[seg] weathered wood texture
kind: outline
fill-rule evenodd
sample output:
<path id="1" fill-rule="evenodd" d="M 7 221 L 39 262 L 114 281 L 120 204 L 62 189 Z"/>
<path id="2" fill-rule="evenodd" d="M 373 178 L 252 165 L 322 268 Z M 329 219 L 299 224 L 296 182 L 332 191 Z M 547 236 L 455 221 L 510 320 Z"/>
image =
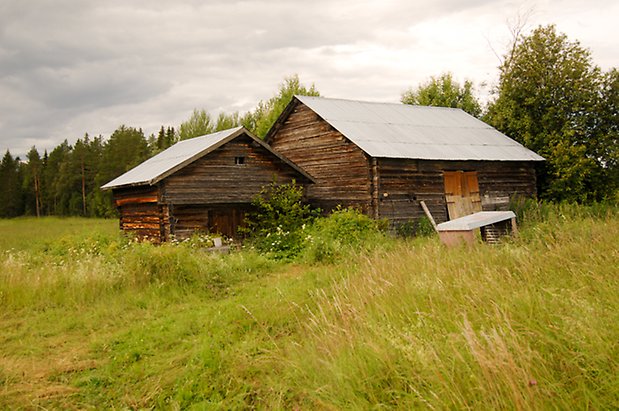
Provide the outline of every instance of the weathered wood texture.
<path id="1" fill-rule="evenodd" d="M 120 227 L 123 231 L 135 233 L 139 238 L 152 240 L 156 242 L 169 240 L 172 236 L 179 240 L 187 238 L 197 231 L 219 233 L 231 237 L 236 235 L 253 198 L 266 186 L 275 181 L 281 184 L 295 180 L 302 184 L 310 183 L 305 177 L 272 153 L 243 134 L 159 182 L 157 186 L 139 186 L 114 190 L 114 198 L 120 213 Z"/>
<path id="2" fill-rule="evenodd" d="M 469 215 L 482 210 L 479 188 L 477 171 L 463 171 L 444 171 L 443 176 L 448 215 L 451 220 Z"/>
<path id="3" fill-rule="evenodd" d="M 307 190 L 309 201 L 329 211 L 337 205 L 358 206 L 366 213 L 376 218 L 387 218 L 395 225 L 425 216 L 419 201 L 424 201 L 437 223 L 449 221 L 444 178 L 445 172 L 453 172 L 463 178 L 466 194 L 472 205 L 460 209 L 506 210 L 511 196 L 535 196 L 535 168 L 532 162 L 469 161 L 440 161 L 405 159 L 371 158 L 304 104 L 298 102 L 289 108 L 275 126 L 268 140 L 272 147 L 303 168 L 316 179 L 316 183 Z M 461 187 L 455 194 L 463 195 Z"/>
<path id="4" fill-rule="evenodd" d="M 135 236 L 140 239 L 147 239 L 154 242 L 159 242 L 163 240 L 162 229 L 164 218 L 161 205 L 158 202 L 158 188 L 150 186 L 142 186 L 137 187 L 118 189 L 113 191 L 115 203 L 119 211 L 120 217 L 119 223 L 120 229 Z"/>
<path id="5" fill-rule="evenodd" d="M 372 199 L 371 190 L 370 164 L 369 159 L 361 149 L 346 138 L 302 103 L 298 103 L 279 127 L 269 142 L 274 150 L 282 154 L 309 173 L 317 181 L 307 188 L 307 196 L 310 202 L 326 210 L 330 210 L 338 205 L 353 206 L 359 207 L 365 212 L 370 212 Z"/>
<path id="6" fill-rule="evenodd" d="M 199 159 L 163 180 L 162 197 L 160 201 L 177 205 L 184 204 L 217 204 L 250 203 L 254 196 L 260 192 L 263 187 L 275 181 L 279 183 L 287 183 L 295 179 L 299 180 L 300 175 L 293 169 L 260 145 L 255 144 L 249 137 L 241 136 Z M 235 158 L 243 157 L 244 164 L 236 164 Z"/>
<path id="7" fill-rule="evenodd" d="M 245 215 L 250 208 L 248 204 L 227 204 L 223 205 L 180 205 L 173 207 L 173 218 L 170 225 L 170 231 L 176 239 L 183 240 L 198 232 L 223 234 L 228 237 L 236 237 L 238 233 L 238 228 L 242 226 Z"/>
<path id="8" fill-rule="evenodd" d="M 387 218 L 395 223 L 421 218 L 424 213 L 419 201 L 423 200 L 438 224 L 449 220 L 445 195 L 444 173 L 453 171 L 476 172 L 481 206 L 483 211 L 507 210 L 511 196 L 534 196 L 536 191 L 535 173 L 533 164 L 528 162 L 454 161 L 440 161 L 397 159 L 379 159 L 379 167 L 380 185 L 379 189 L 380 207 L 379 214 L 381 218 Z"/>

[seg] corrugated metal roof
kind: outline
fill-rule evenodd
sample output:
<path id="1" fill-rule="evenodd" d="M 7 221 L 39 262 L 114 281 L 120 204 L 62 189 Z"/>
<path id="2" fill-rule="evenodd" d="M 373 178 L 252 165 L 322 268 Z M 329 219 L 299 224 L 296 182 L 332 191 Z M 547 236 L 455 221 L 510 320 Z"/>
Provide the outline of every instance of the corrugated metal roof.
<path id="1" fill-rule="evenodd" d="M 289 160 L 278 153 L 274 152 L 271 147 L 241 126 L 211 134 L 182 141 L 177 143 L 142 163 L 101 187 L 103 190 L 108 189 L 140 185 L 154 184 L 198 159 L 220 147 L 224 144 L 242 134 L 248 136 L 298 172 L 310 181 L 314 181 L 312 177 Z"/>
<path id="2" fill-rule="evenodd" d="M 186 140 L 177 143 L 147 160 L 113 180 L 102 186 L 101 189 L 108 189 L 134 185 L 153 184 L 218 147 L 228 139 L 239 135 L 243 128 L 237 127 L 207 135 Z"/>
<path id="3" fill-rule="evenodd" d="M 505 161 L 544 161 L 542 157 L 460 109 L 406 105 L 404 104 L 367 102 L 304 96 L 294 96 L 301 102 L 307 106 L 370 156 L 375 157 L 438 160 L 482 160 Z"/>

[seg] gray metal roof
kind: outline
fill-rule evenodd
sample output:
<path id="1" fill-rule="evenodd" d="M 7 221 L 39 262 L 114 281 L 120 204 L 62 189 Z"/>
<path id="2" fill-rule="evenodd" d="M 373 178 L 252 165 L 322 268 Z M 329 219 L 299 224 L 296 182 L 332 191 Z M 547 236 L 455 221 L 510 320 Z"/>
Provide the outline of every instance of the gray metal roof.
<path id="1" fill-rule="evenodd" d="M 236 127 L 207 135 L 186 140 L 177 143 L 147 160 L 101 187 L 103 190 L 130 186 L 154 184 L 216 149 L 238 136 L 244 133 L 311 181 L 313 181 L 312 177 L 288 160 L 277 153 L 273 152 L 272 148 L 249 132 L 243 127 Z"/>
<path id="2" fill-rule="evenodd" d="M 505 161 L 544 161 L 542 157 L 460 109 L 420 106 L 391 103 L 378 103 L 304 96 L 294 96 L 372 157 L 442 160 L 482 160 Z"/>

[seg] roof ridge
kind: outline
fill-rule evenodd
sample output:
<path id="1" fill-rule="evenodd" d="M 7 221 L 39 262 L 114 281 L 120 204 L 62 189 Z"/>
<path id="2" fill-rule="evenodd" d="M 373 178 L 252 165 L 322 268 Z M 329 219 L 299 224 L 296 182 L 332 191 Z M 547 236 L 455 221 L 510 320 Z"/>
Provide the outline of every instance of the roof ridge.
<path id="1" fill-rule="evenodd" d="M 390 105 L 402 107 L 408 107 L 431 110 L 442 109 L 460 111 L 464 111 L 463 109 L 459 108 L 439 106 L 430 106 L 414 104 L 410 104 L 399 102 L 385 102 L 362 100 L 341 98 L 333 97 L 313 96 L 299 95 L 294 95 L 301 100 L 302 99 L 324 100 L 350 102 L 374 105 Z"/>
<path id="2" fill-rule="evenodd" d="M 181 140 L 176 143 L 168 148 L 170 148 L 177 144 L 179 144 L 194 140 L 195 142 L 195 139 L 200 139 L 208 137 L 212 137 L 220 134 L 225 132 L 227 133 L 231 133 L 235 132 L 239 129 L 243 128 L 242 124 L 241 126 L 239 126 L 222 130 L 216 131 L 206 134 L 193 137 L 183 140 Z"/>

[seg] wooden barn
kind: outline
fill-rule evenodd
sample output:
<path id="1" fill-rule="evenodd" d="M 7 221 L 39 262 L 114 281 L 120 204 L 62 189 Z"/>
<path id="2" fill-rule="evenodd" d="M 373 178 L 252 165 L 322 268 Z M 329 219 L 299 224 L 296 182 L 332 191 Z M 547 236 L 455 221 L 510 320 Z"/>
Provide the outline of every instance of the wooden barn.
<path id="1" fill-rule="evenodd" d="M 535 163 L 544 159 L 490 126 L 459 109 L 355 101 L 302 96 L 295 96 L 269 132 L 265 140 L 274 150 L 290 159 L 314 178 L 316 183 L 307 188 L 308 199 L 316 205 L 327 210 L 339 205 L 358 207 L 375 218 L 387 218 L 395 225 L 416 219 L 425 214 L 419 202 L 424 201 L 438 223 L 480 211 L 505 210 L 512 196 L 536 196 Z"/>
<path id="2" fill-rule="evenodd" d="M 265 186 L 273 182 L 288 183 L 293 180 L 304 185 L 313 181 L 310 176 L 290 161 L 275 152 L 265 143 L 243 128 L 239 127 L 179 142 L 166 150 L 156 155 L 103 186 L 104 191 L 111 189 L 120 215 L 120 229 L 155 242 L 166 241 L 173 236 L 178 239 L 186 238 L 198 230 L 234 237 L 253 198 Z"/>

